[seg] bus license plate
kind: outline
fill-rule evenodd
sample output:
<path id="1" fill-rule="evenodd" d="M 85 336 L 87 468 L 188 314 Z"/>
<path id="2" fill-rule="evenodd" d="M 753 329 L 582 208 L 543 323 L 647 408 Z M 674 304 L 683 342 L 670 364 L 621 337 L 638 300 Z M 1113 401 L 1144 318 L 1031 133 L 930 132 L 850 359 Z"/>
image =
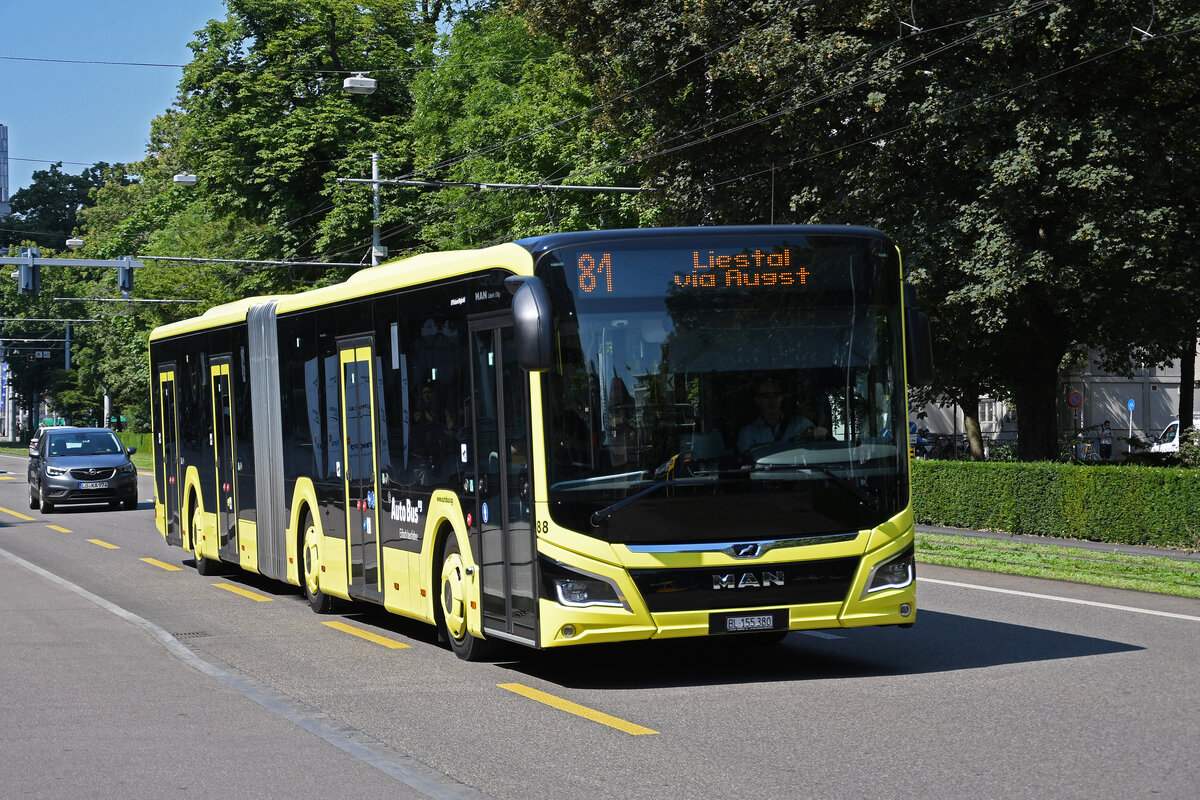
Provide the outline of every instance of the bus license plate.
<path id="1" fill-rule="evenodd" d="M 710 633 L 737 633 L 759 631 L 787 630 L 789 625 L 789 616 L 787 610 L 780 609 L 753 612 L 717 613 L 710 615 Z"/>
<path id="2" fill-rule="evenodd" d="M 106 489 L 110 485 L 106 482 L 84 482 L 79 484 L 78 488 L 81 490 L 87 490 Z"/>

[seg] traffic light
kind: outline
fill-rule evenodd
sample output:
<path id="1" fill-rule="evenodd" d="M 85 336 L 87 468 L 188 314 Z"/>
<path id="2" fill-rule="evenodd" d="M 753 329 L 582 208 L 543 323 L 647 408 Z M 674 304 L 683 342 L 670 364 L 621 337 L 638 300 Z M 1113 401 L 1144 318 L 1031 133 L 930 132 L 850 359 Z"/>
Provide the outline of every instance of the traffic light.
<path id="1" fill-rule="evenodd" d="M 33 261 L 41 255 L 38 247 L 21 247 L 19 253 L 20 258 L 28 259 L 27 263 L 18 264 L 18 294 L 37 296 L 40 290 L 40 266 Z"/>
<path id="2" fill-rule="evenodd" d="M 128 298 L 133 289 L 133 267 L 130 263 L 125 263 L 118 266 L 118 288 L 123 298 Z M 127 262 L 132 260 L 127 256 L 120 259 Z"/>

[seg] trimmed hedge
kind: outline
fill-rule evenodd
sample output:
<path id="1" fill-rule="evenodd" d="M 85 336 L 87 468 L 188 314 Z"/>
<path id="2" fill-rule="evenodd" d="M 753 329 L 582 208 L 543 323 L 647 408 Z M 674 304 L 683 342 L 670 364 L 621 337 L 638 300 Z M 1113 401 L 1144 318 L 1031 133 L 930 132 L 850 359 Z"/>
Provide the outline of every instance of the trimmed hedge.
<path id="1" fill-rule="evenodd" d="M 1194 549 L 1200 548 L 1200 469 L 1123 466 L 1086 466 L 1052 463 L 969 462 L 916 460 L 912 462 L 913 499 L 916 520 L 919 524 L 1080 539 L 1125 544 Z"/>
<path id="2" fill-rule="evenodd" d="M 153 434 L 149 433 L 139 433 L 121 432 L 117 434 L 126 447 L 136 447 L 138 453 L 149 454 L 153 452 L 152 446 L 153 442 Z"/>

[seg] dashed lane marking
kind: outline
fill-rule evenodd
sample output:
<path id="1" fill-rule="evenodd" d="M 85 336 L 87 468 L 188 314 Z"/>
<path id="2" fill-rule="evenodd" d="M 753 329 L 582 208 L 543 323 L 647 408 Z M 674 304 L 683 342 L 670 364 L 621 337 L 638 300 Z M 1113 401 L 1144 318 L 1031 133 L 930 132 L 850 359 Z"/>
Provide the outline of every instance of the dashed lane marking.
<path id="1" fill-rule="evenodd" d="M 274 601 L 274 598 L 231 584 L 221 583 L 213 584 L 213 586 L 254 600 L 258 602 Z"/>
<path id="2" fill-rule="evenodd" d="M 622 731 L 631 735 L 640 735 L 657 734 L 658 732 L 636 724 L 563 699 L 539 690 L 516 683 L 497 684 L 499 687 L 552 707 Z"/>
<path id="3" fill-rule="evenodd" d="M 325 621 L 324 625 L 391 649 L 403 649 L 410 648 L 410 645 L 370 632 L 357 628 L 339 621 Z"/>
<path id="4" fill-rule="evenodd" d="M 140 560 L 146 563 L 168 571 L 181 571 L 183 568 L 179 566 L 163 562 L 153 558 L 141 558 Z"/>

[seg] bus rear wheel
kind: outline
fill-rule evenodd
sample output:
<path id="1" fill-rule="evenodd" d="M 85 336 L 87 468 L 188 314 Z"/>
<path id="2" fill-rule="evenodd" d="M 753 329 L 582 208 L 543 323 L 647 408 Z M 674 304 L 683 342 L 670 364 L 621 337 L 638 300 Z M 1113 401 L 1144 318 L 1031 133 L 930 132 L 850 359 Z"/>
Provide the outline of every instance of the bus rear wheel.
<path id="1" fill-rule="evenodd" d="M 442 633 L 450 643 L 451 648 L 459 658 L 468 661 L 479 661 L 487 659 L 494 650 L 494 642 L 473 637 L 468 630 L 466 618 L 466 570 L 455 535 L 451 532 L 443 546 L 438 590 L 439 624 Z"/>
<path id="2" fill-rule="evenodd" d="M 305 595 L 313 611 L 319 614 L 328 614 L 333 609 L 333 598 L 322 591 L 320 587 L 320 574 L 321 564 L 319 542 L 319 533 L 311 515 L 306 514 L 303 524 L 302 557 L 303 576 L 302 581 Z"/>
<path id="3" fill-rule="evenodd" d="M 202 518 L 200 510 L 197 506 L 192 513 L 189 534 L 196 568 L 199 575 L 204 576 L 211 576 L 219 573 L 219 562 L 213 559 L 204 557 L 201 553 L 200 532 L 202 525 Z"/>

